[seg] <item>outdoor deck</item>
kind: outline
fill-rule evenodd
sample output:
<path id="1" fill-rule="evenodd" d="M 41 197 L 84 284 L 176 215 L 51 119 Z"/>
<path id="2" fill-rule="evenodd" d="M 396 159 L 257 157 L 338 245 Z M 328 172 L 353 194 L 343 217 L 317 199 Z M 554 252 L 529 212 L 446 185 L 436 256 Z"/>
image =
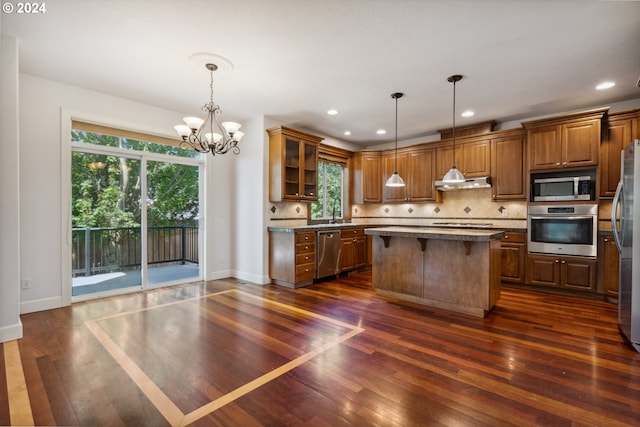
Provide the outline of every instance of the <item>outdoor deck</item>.
<path id="1" fill-rule="evenodd" d="M 133 270 L 126 272 L 120 272 L 100 274 L 86 277 L 74 277 L 72 283 L 72 296 L 76 296 L 132 287 L 141 286 L 141 270 Z M 169 266 L 150 266 L 148 269 L 148 283 L 150 286 L 192 278 L 195 282 L 199 276 L 198 265 L 171 265 Z"/>

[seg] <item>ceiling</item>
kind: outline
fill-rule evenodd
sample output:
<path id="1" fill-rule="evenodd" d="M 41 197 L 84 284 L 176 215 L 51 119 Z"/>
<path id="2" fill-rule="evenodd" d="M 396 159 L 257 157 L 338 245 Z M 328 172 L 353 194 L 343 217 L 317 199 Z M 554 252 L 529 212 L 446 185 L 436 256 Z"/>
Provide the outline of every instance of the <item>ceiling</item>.
<path id="1" fill-rule="evenodd" d="M 1 32 L 19 39 L 21 72 L 196 116 L 209 97 L 209 72 L 189 59 L 193 53 L 208 52 L 223 56 L 233 63 L 233 70 L 215 72 L 214 99 L 222 107 L 223 119 L 241 121 L 263 114 L 291 127 L 309 130 L 364 147 L 394 140 L 395 101 L 389 96 L 394 92 L 406 93 L 398 102 L 398 139 L 422 137 L 452 126 L 452 85 L 446 77 L 461 73 L 465 78 L 456 85 L 456 112 L 472 109 L 475 117 L 455 119 L 458 126 L 490 120 L 503 122 L 571 111 L 640 98 L 640 1 L 534 0 L 107 0 L 59 0 L 46 2 L 46 12 L 36 15 L 1 14 Z M 614 80 L 616 87 L 599 92 L 593 88 L 603 80 Z M 331 108 L 340 112 L 332 117 L 325 113 Z M 388 130 L 386 135 L 375 134 L 380 127 Z"/>

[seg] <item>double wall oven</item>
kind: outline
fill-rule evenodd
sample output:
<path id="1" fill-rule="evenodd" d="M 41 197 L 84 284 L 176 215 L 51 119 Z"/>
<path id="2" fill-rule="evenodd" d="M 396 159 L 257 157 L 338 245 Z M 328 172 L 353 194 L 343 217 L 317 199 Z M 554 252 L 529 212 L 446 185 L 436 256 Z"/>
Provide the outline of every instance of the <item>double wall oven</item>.
<path id="1" fill-rule="evenodd" d="M 529 205 L 528 210 L 528 251 L 532 253 L 593 257 L 597 257 L 597 244 L 598 208 L 597 204 L 579 204 L 561 204 Z"/>

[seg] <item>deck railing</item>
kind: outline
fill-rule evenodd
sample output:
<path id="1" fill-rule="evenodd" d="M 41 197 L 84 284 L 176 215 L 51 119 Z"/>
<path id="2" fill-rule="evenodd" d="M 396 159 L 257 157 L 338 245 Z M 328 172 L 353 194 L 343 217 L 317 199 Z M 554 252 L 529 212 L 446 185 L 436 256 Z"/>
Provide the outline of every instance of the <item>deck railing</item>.
<path id="1" fill-rule="evenodd" d="M 139 269 L 141 265 L 141 227 L 117 227 L 113 228 L 72 228 L 72 268 L 73 276 L 87 276 L 115 271 L 122 271 Z M 198 264 L 199 260 L 198 247 L 198 226 L 153 226 L 147 228 L 147 264 Z"/>

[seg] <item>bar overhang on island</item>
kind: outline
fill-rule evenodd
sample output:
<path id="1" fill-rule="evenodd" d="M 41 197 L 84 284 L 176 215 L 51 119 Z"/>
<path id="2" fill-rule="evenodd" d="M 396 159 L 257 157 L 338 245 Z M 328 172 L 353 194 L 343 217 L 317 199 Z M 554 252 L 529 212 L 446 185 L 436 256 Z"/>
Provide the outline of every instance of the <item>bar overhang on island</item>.
<path id="1" fill-rule="evenodd" d="M 373 254 L 372 273 L 373 286 L 378 295 L 481 317 L 486 316 L 494 306 L 500 295 L 500 238 L 504 235 L 504 231 L 483 229 L 459 229 L 391 226 L 365 229 L 365 234 L 373 236 L 372 247 Z"/>

